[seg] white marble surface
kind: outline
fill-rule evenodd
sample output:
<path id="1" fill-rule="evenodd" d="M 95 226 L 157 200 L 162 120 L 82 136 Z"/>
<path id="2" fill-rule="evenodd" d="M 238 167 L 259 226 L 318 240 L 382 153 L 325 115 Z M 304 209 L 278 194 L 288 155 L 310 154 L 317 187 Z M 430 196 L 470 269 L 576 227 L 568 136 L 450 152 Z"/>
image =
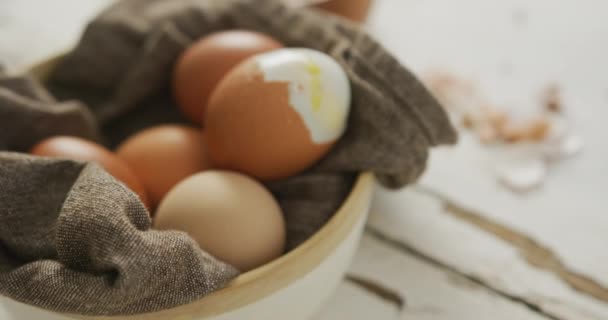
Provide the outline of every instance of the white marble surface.
<path id="1" fill-rule="evenodd" d="M 556 83 L 562 88 L 565 108 L 587 145 L 583 154 L 551 168 L 549 178 L 541 189 L 525 195 L 515 194 L 498 185 L 489 167 L 488 151 L 466 133 L 457 146 L 439 149 L 433 152 L 429 168 L 418 186 L 397 192 L 378 190 L 368 232 L 351 269 L 351 274 L 317 319 L 608 319 L 608 201 L 604 191 L 608 189 L 608 158 L 604 115 L 608 115 L 608 2 L 600 0 L 378 0 L 369 25 L 370 31 L 406 65 L 419 74 L 435 69 L 448 70 L 474 80 L 486 96 L 501 105 L 524 114 L 537 107 L 537 95 L 547 84 Z M 15 71 L 54 53 L 68 49 L 77 38 L 84 23 L 109 0 L 81 1 L 0 0 L 0 61 L 8 62 Z"/>

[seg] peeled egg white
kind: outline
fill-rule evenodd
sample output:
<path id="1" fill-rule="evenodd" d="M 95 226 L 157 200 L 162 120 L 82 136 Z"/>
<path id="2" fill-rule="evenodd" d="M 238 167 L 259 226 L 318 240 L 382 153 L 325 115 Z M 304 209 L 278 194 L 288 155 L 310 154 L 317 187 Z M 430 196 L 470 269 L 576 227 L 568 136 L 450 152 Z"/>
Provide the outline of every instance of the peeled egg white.
<path id="1" fill-rule="evenodd" d="M 339 64 L 332 58 L 321 52 L 309 49 L 286 49 L 274 51 L 268 54 L 260 55 L 254 58 L 264 76 L 265 82 L 289 82 L 289 94 L 291 107 L 300 115 L 309 131 L 312 141 L 318 144 L 330 143 L 336 140 L 344 133 L 346 126 L 346 117 L 349 111 L 351 94 L 349 81 L 347 76 Z"/>
<path id="2" fill-rule="evenodd" d="M 234 68 L 220 83 L 212 95 L 205 120 L 205 133 L 211 158 L 218 167 L 243 172 L 263 180 L 276 180 L 294 175 L 308 168 L 322 158 L 345 132 L 351 101 L 350 82 L 344 70 L 334 59 L 324 53 L 309 49 L 285 48 L 254 56 Z"/>

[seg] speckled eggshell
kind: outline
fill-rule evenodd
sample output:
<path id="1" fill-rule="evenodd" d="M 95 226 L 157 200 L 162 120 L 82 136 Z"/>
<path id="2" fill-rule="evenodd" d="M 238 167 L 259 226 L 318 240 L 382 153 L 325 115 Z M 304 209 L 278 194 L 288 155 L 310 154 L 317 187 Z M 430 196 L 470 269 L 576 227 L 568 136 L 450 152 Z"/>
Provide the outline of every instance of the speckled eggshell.
<path id="1" fill-rule="evenodd" d="M 211 98 L 205 122 L 205 131 L 208 150 L 215 165 L 220 168 L 242 172 L 265 181 L 276 180 L 293 176 L 310 167 L 325 155 L 345 131 L 351 102 L 350 84 L 346 73 L 334 59 L 323 53 L 314 50 L 290 48 L 277 50 L 252 57 L 234 68 L 220 83 Z"/>

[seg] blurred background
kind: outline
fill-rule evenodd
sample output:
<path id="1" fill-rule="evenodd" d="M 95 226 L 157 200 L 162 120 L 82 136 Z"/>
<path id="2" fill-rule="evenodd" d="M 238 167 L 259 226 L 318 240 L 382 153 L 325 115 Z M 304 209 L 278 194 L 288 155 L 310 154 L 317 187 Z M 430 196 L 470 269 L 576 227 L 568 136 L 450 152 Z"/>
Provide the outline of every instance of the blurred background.
<path id="1" fill-rule="evenodd" d="M 349 276 L 318 319 L 608 319 L 608 167 L 607 121 L 608 113 L 608 2 L 600 0 L 375 0 L 363 26 L 428 85 L 448 110 L 461 135 L 458 145 L 434 150 L 427 171 L 417 186 L 396 192 L 378 189 L 367 232 Z M 112 0 L 0 0 L 0 62 L 10 71 L 18 74 L 33 64 L 70 49 L 77 40 L 87 22 Z M 345 8 L 362 19 L 358 0 L 341 0 L 324 8 Z"/>

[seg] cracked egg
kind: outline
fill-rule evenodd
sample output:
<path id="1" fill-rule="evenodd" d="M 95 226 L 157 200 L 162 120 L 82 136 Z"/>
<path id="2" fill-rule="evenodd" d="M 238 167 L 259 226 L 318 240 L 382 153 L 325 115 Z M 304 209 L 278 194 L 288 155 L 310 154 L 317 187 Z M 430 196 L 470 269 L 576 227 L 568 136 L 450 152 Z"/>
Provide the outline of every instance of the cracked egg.
<path id="1" fill-rule="evenodd" d="M 243 62 L 230 71 L 218 85 L 211 97 L 205 120 L 205 137 L 213 163 L 219 168 L 243 172 L 265 181 L 282 179 L 296 174 L 310 167 L 324 156 L 345 131 L 351 100 L 350 83 L 344 70 L 334 59 L 324 53 L 309 49 L 287 48 L 256 55 Z"/>

